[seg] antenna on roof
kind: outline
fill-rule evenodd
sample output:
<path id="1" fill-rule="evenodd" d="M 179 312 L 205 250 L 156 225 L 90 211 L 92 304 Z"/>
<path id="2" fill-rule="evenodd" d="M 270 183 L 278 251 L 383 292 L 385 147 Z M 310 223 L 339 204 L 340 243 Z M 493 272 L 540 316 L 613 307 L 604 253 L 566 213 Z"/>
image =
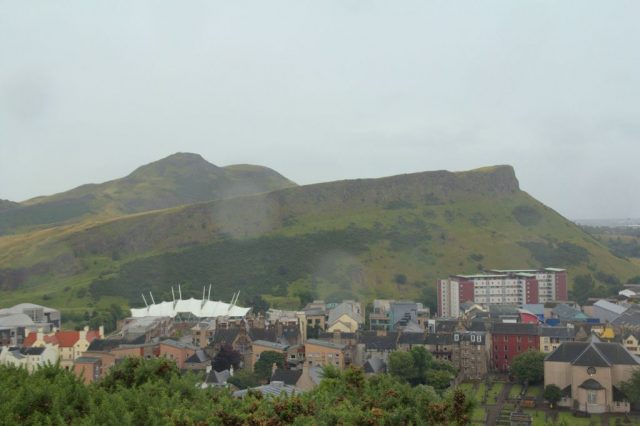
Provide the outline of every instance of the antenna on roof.
<path id="1" fill-rule="evenodd" d="M 153 304 L 155 305 L 155 302 L 152 294 L 150 290 L 150 296 Z"/>
<path id="2" fill-rule="evenodd" d="M 148 308 L 148 305 L 146 300 L 144 296 L 144 294 L 141 294 L 142 297 L 146 307 Z"/>
<path id="3" fill-rule="evenodd" d="M 206 286 L 203 286 L 203 292 L 202 299 L 204 302 L 205 298 L 206 290 Z"/>
<path id="4" fill-rule="evenodd" d="M 210 297 L 212 284 L 210 282 L 209 287 L 207 299 L 209 301 L 210 301 Z"/>
<path id="5" fill-rule="evenodd" d="M 172 297 L 172 298 L 175 305 L 175 295 L 173 287 L 171 287 Z"/>
<path id="6" fill-rule="evenodd" d="M 179 300 L 182 300 L 182 296 L 180 283 L 179 285 L 178 283 L 179 291 Z"/>
<path id="7" fill-rule="evenodd" d="M 233 304 L 233 301 L 235 297 L 235 291 L 232 295 L 232 297 L 230 301 L 230 304 Z"/>

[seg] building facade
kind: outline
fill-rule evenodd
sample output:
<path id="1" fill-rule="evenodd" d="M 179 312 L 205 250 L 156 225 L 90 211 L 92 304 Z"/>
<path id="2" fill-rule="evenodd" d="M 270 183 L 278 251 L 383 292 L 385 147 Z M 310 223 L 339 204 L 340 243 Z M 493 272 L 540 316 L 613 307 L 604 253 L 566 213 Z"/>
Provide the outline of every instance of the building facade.
<path id="1" fill-rule="evenodd" d="M 460 306 L 465 303 L 470 302 L 487 305 L 494 304 L 518 305 L 543 303 L 555 300 L 567 300 L 566 271 L 555 268 L 545 268 L 540 270 L 494 270 L 486 273 L 471 275 L 457 275 L 438 281 L 437 285 L 438 295 L 438 313 L 440 317 L 458 317 L 460 313 Z"/>

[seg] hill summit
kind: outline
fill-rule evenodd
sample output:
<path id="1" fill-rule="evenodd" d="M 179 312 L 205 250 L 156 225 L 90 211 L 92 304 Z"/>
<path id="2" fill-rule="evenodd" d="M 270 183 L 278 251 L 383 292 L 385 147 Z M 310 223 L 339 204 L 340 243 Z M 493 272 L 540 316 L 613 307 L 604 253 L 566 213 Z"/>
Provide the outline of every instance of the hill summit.
<path id="1" fill-rule="evenodd" d="M 100 220 L 135 213 L 239 196 L 248 195 L 288 187 L 296 185 L 273 170 L 265 167 L 244 165 L 220 167 L 208 162 L 200 155 L 188 153 L 176 153 L 165 158 L 140 167 L 126 177 L 99 184 L 87 184 L 59 194 L 31 199 L 19 205 L 11 205 L 4 209 L 0 204 L 0 235 L 27 231 L 36 227 L 48 227 L 82 221 L 92 217 Z"/>

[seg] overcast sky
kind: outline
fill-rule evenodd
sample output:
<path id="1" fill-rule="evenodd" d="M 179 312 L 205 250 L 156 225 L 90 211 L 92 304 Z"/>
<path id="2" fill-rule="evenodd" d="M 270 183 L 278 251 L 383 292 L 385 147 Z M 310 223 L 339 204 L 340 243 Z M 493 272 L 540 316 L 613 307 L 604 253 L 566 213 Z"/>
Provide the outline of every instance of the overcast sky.
<path id="1" fill-rule="evenodd" d="M 0 1 L 0 197 L 17 201 L 123 176 L 137 167 L 178 151 L 199 153 L 214 164 L 253 163 L 271 167 L 300 184 L 440 169 L 463 170 L 494 164 L 513 164 L 522 188 L 569 218 L 640 217 L 640 1 L 477 1 L 326 1 L 86 1 Z"/>

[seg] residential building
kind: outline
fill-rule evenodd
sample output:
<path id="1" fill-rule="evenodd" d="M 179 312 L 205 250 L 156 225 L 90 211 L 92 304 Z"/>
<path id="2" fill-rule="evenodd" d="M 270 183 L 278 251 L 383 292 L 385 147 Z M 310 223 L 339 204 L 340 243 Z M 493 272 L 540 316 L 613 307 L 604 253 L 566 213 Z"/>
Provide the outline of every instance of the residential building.
<path id="1" fill-rule="evenodd" d="M 4 346 L 0 351 L 0 364 L 7 365 L 12 365 L 19 368 L 26 368 L 27 372 L 32 372 L 39 367 L 47 365 L 55 365 L 58 360 L 58 351 L 53 345 L 46 345 L 42 347 L 24 347 L 20 348 Z"/>
<path id="2" fill-rule="evenodd" d="M 620 390 L 621 383 L 629 378 L 640 365 L 636 358 L 620 344 L 615 343 L 592 342 L 566 342 L 559 346 L 556 350 L 546 357 L 544 364 L 545 386 L 553 384 L 561 388 L 563 397 L 559 405 L 589 413 L 626 412 L 630 411 L 630 405 L 626 397 Z"/>
<path id="3" fill-rule="evenodd" d="M 532 350 L 539 351 L 540 347 L 539 327 L 535 324 L 517 323 L 494 323 L 491 328 L 492 360 L 492 367 L 499 372 L 509 372 L 510 367 L 514 357 L 522 353 Z"/>
<path id="4" fill-rule="evenodd" d="M 23 346 L 28 347 L 43 347 L 48 344 L 58 348 L 60 365 L 67 369 L 71 369 L 75 359 L 83 355 L 87 350 L 91 342 L 95 339 L 104 338 L 104 331 L 102 326 L 97 330 L 91 330 L 87 327 L 80 331 L 64 330 L 60 330 L 47 334 L 39 332 L 32 332 L 24 339 Z"/>
<path id="5" fill-rule="evenodd" d="M 627 331 L 622 338 L 622 345 L 631 353 L 636 356 L 640 356 L 640 333 L 635 331 L 631 332 L 632 331 Z"/>
<path id="6" fill-rule="evenodd" d="M 213 342 L 213 337 L 215 333 L 216 327 L 216 321 L 212 319 L 198 322 L 196 325 L 191 328 L 192 340 L 192 344 L 197 347 L 204 348 Z"/>
<path id="7" fill-rule="evenodd" d="M 327 331 L 331 332 L 338 331 L 348 333 L 358 331 L 363 323 L 363 313 L 360 303 L 353 301 L 344 301 L 329 311 L 327 327 Z"/>
<path id="8" fill-rule="evenodd" d="M 490 364 L 490 353 L 491 343 L 490 334 L 480 331 L 457 331 L 453 333 L 451 351 L 451 360 L 454 366 L 459 370 L 459 374 L 466 380 L 480 380 L 486 376 L 489 370 Z"/>
<path id="9" fill-rule="evenodd" d="M 554 268 L 545 268 L 538 270 L 493 270 L 486 273 L 471 275 L 455 275 L 443 280 L 439 280 L 437 284 L 438 296 L 438 315 L 442 317 L 456 317 L 460 316 L 461 306 L 466 302 L 470 302 L 482 304 L 506 304 L 517 305 L 542 303 L 555 300 L 567 300 L 566 271 Z"/>
<path id="10" fill-rule="evenodd" d="M 396 332 L 389 332 L 382 330 L 377 331 L 364 331 L 359 333 L 356 346 L 355 363 L 360 366 L 364 366 L 367 360 L 374 358 L 382 360 L 387 364 L 390 354 L 397 349 L 397 344 L 400 333 Z"/>
<path id="11" fill-rule="evenodd" d="M 261 340 L 257 340 L 252 342 L 252 356 L 251 363 L 248 368 L 252 370 L 256 362 L 260 359 L 260 355 L 264 352 L 269 351 L 278 353 L 282 354 L 286 362 L 287 356 L 287 351 L 290 345 L 286 345 L 278 343 Z"/>
<path id="12" fill-rule="evenodd" d="M 316 339 L 308 339 L 305 343 L 305 362 L 311 367 L 328 365 L 329 364 L 333 365 L 340 369 L 345 368 L 345 355 L 346 345 L 332 343 Z"/>
<path id="13" fill-rule="evenodd" d="M 102 358 L 85 356 L 82 356 L 74 360 L 74 373 L 85 383 L 91 383 L 97 380 L 102 377 Z"/>
<path id="14" fill-rule="evenodd" d="M 159 342 L 158 349 L 159 349 L 158 356 L 166 358 L 175 361 L 178 368 L 182 370 L 185 366 L 185 363 L 190 357 L 196 353 L 197 347 L 189 344 L 176 341 L 171 339 L 168 339 L 163 341 Z"/>
<path id="15" fill-rule="evenodd" d="M 552 327 L 544 326 L 539 328 L 540 334 L 540 351 L 546 353 L 550 353 L 559 347 L 562 343 L 574 341 L 575 339 L 576 331 L 574 327 Z"/>
<path id="16" fill-rule="evenodd" d="M 431 333 L 427 335 L 425 342 L 425 346 L 426 350 L 432 354 L 434 358 L 441 360 L 452 361 L 452 349 L 453 337 L 452 333 Z"/>

